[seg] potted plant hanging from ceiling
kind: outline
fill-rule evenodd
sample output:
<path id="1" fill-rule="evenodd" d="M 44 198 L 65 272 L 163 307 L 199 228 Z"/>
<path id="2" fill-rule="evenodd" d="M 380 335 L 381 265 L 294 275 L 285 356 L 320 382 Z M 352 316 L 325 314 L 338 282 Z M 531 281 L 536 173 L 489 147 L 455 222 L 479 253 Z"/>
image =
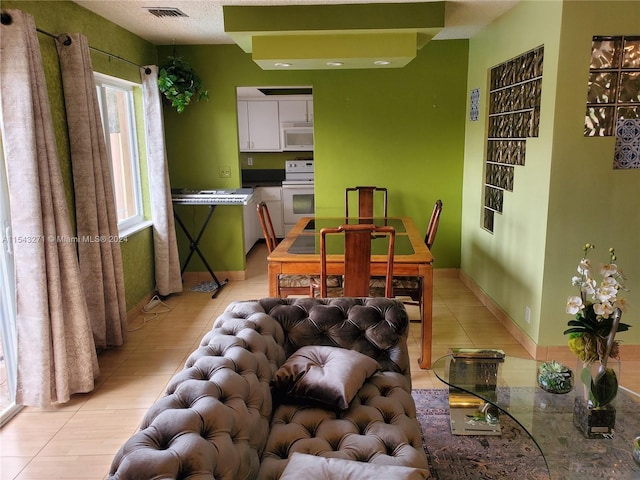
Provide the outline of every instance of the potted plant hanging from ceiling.
<path id="1" fill-rule="evenodd" d="M 203 88 L 202 81 L 189 64 L 175 54 L 169 57 L 168 62 L 160 67 L 158 77 L 158 85 L 160 90 L 176 109 L 178 113 L 182 113 L 188 104 L 209 98 L 207 90 Z"/>

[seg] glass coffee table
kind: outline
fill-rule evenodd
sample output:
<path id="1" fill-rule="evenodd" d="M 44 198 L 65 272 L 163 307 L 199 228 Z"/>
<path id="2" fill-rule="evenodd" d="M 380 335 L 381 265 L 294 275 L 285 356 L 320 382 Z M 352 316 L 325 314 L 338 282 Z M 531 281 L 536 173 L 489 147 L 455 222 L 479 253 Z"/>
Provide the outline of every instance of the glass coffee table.
<path id="1" fill-rule="evenodd" d="M 435 375 L 451 388 L 449 393 L 452 433 L 459 435 L 500 435 L 500 414 L 506 414 L 524 429 L 543 455 L 551 480 L 580 479 L 640 479 L 640 466 L 633 460 L 632 453 L 634 437 L 640 433 L 640 396 L 621 387 L 615 400 L 616 414 L 615 432 L 611 438 L 595 439 L 586 439 L 573 423 L 573 414 L 575 393 L 557 394 L 546 392 L 537 386 L 537 374 L 540 363 L 534 360 L 507 356 L 483 359 L 456 357 L 452 353 L 437 360 L 431 365 Z"/>

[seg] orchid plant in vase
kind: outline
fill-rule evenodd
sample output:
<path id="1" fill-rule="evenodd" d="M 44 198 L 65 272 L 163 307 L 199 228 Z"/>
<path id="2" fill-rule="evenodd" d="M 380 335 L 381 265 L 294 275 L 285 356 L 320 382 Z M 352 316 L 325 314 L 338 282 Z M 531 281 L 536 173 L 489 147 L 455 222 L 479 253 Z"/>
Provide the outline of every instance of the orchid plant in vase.
<path id="1" fill-rule="evenodd" d="M 618 383 L 615 371 L 607 366 L 609 358 L 619 359 L 619 346 L 615 338 L 616 333 L 628 330 L 631 326 L 620 322 L 621 313 L 626 311 L 626 303 L 619 295 L 620 290 L 625 291 L 624 276 L 615 263 L 616 259 L 614 248 L 609 248 L 610 262 L 600 265 L 599 271 L 603 280 L 598 284 L 594 277 L 594 270 L 588 257 L 588 252 L 596 247 L 588 242 L 584 247 L 584 254 L 577 268 L 578 274 L 572 278 L 572 284 L 579 288 L 579 295 L 568 297 L 566 311 L 575 317 L 567 323 L 569 327 L 563 333 L 569 335 L 568 346 L 586 366 L 599 363 L 597 373 L 593 376 L 590 368 L 584 368 L 579 378 L 589 387 L 589 400 L 593 407 L 602 407 L 611 403 L 617 394 Z"/>

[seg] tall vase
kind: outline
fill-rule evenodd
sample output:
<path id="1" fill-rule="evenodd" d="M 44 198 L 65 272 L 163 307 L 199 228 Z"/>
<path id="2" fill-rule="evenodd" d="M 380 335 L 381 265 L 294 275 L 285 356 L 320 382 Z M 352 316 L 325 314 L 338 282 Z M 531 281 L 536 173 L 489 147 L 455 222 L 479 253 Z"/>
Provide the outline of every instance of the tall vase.
<path id="1" fill-rule="evenodd" d="M 582 433 L 587 439 L 606 438 L 610 438 L 614 435 L 616 415 L 615 399 L 604 405 L 598 405 L 594 400 L 591 394 L 592 385 L 584 371 L 586 368 L 590 374 L 590 379 L 595 379 L 598 374 L 600 365 L 598 362 L 590 363 L 585 363 L 579 360 L 576 372 L 576 378 L 574 408 L 573 420 L 574 424 Z M 608 374 L 619 375 L 620 362 L 611 360 L 608 364 L 607 368 L 613 370 Z"/>

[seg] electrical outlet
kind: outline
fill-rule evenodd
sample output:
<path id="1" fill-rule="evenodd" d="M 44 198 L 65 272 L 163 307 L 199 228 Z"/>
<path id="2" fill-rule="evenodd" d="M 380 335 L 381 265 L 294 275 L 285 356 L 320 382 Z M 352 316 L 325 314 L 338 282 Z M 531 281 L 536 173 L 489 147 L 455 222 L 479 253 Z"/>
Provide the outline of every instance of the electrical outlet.
<path id="1" fill-rule="evenodd" d="M 526 306 L 525 309 L 525 322 L 528 324 L 530 324 L 530 318 L 531 310 L 529 306 Z"/>
<path id="2" fill-rule="evenodd" d="M 230 167 L 228 166 L 222 166 L 220 167 L 219 168 L 219 177 L 222 178 L 228 178 L 231 176 L 230 171 Z"/>
<path id="3" fill-rule="evenodd" d="M 247 164 L 248 166 L 252 166 L 253 164 L 253 159 L 252 157 L 248 157 L 247 160 Z"/>

